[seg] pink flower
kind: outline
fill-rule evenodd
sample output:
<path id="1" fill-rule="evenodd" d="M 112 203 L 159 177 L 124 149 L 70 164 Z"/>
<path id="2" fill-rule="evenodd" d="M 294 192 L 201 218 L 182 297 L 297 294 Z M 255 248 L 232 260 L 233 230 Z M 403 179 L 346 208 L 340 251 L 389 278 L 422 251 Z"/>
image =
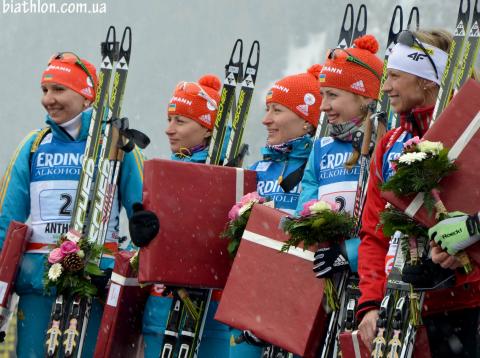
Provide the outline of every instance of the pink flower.
<path id="1" fill-rule="evenodd" d="M 303 204 L 303 209 L 300 213 L 301 216 L 306 216 L 311 215 L 310 207 L 318 201 L 317 199 L 313 199 Z"/>
<path id="2" fill-rule="evenodd" d="M 421 142 L 420 138 L 417 136 L 415 136 L 407 141 L 403 144 L 404 148 L 409 149 L 410 149 L 415 146 Z"/>
<path id="3" fill-rule="evenodd" d="M 61 244 L 60 248 L 62 252 L 65 256 L 69 254 L 74 253 L 80 250 L 80 249 L 76 243 L 68 240 L 66 240 Z"/>
<path id="4" fill-rule="evenodd" d="M 256 202 L 261 203 L 265 202 L 265 199 L 262 197 L 255 191 L 247 194 L 242 197 L 239 202 L 240 206 L 243 206 L 253 201 Z"/>
<path id="5" fill-rule="evenodd" d="M 54 248 L 50 253 L 48 257 L 48 262 L 52 264 L 58 263 L 58 262 L 62 261 L 65 256 L 60 248 Z"/>
<path id="6" fill-rule="evenodd" d="M 231 209 L 228 214 L 228 218 L 232 221 L 238 218 L 239 214 L 239 211 L 242 205 L 236 204 Z"/>

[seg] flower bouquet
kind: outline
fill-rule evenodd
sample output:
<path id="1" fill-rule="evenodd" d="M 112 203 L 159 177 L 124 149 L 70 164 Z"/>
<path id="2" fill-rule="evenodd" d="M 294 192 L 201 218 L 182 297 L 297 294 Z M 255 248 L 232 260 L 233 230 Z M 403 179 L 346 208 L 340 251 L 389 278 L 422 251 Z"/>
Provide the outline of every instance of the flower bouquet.
<path id="1" fill-rule="evenodd" d="M 267 199 L 263 198 L 256 192 L 252 192 L 243 196 L 231 209 L 228 214 L 229 221 L 226 226 L 226 229 L 221 233 L 221 237 L 230 240 L 227 249 L 231 257 L 235 257 L 237 251 L 244 231 L 248 221 L 253 205 L 258 203 L 263 204 L 267 202 Z"/>
<path id="2" fill-rule="evenodd" d="M 325 201 L 314 199 L 305 203 L 299 217 L 285 217 L 281 224 L 284 231 L 290 235 L 290 239 L 286 241 L 281 250 L 286 252 L 292 246 L 296 247 L 302 243 L 304 250 L 314 245 L 321 243 L 339 243 L 350 236 L 353 230 L 355 223 L 354 218 L 348 213 L 339 211 L 339 205 Z M 327 298 L 327 304 L 333 310 L 339 309 L 339 301 L 335 286 L 330 278 L 325 278 L 325 294 Z"/>
<path id="3" fill-rule="evenodd" d="M 46 264 L 47 268 L 44 280 L 46 289 L 55 287 L 58 294 L 78 295 L 84 297 L 94 297 L 97 293 L 97 289 L 91 281 L 91 276 L 104 276 L 103 271 L 98 267 L 98 263 L 103 253 L 107 251 L 103 246 L 90 242 L 84 237 L 80 238 L 69 232 L 60 237 L 52 251 L 50 251 Z"/>
<path id="4" fill-rule="evenodd" d="M 432 142 L 415 137 L 404 143 L 403 152 L 398 159 L 392 161 L 395 172 L 382 186 L 382 190 L 389 190 L 398 196 L 406 196 L 420 193 L 424 193 L 424 199 L 425 207 L 431 212 L 435 211 L 436 218 L 443 219 L 449 215 L 439 196 L 440 183 L 441 179 L 458 169 L 448 156 L 448 149 L 440 142 Z M 403 243 L 402 247 L 410 248 L 403 253 L 410 264 L 415 264 L 418 258 L 414 253 L 416 249 L 411 247 L 415 238 L 426 237 L 427 228 L 423 228 L 405 214 L 389 207 L 380 214 L 380 222 L 386 235 L 391 235 L 392 231 L 401 231 L 410 244 Z M 463 265 L 466 273 L 471 272 L 472 268 L 467 255 L 463 252 L 456 255 Z"/>

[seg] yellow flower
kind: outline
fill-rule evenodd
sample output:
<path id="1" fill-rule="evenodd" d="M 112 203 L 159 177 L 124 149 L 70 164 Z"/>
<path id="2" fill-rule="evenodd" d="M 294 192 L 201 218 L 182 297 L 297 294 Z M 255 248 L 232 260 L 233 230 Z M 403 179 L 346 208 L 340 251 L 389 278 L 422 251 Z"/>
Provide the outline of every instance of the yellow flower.
<path id="1" fill-rule="evenodd" d="M 421 152 L 426 153 L 430 153 L 433 155 L 438 155 L 443 148 L 443 144 L 440 142 L 423 141 L 419 143 L 418 142 L 417 147 L 420 151 Z"/>
<path id="2" fill-rule="evenodd" d="M 332 210 L 332 209 L 331 205 L 324 201 L 318 201 L 309 207 L 311 213 L 314 214 L 318 213 L 325 210 Z"/>

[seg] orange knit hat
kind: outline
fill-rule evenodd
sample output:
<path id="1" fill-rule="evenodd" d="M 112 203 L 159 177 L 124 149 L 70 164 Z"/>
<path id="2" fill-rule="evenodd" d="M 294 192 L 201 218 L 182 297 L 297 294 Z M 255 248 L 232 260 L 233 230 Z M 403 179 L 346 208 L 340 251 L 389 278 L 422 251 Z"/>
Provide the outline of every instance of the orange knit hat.
<path id="1" fill-rule="evenodd" d="M 180 115 L 191 119 L 197 122 L 201 125 L 211 130 L 213 128 L 216 118 L 220 96 L 221 81 L 216 75 L 205 75 L 198 80 L 198 83 L 181 81 L 176 87 L 173 95 L 169 102 L 168 109 L 168 115 Z"/>
<path id="2" fill-rule="evenodd" d="M 317 127 L 320 113 L 321 98 L 318 81 L 320 72 L 322 69 L 322 65 L 316 64 L 308 69 L 306 73 L 304 73 L 288 76 L 276 82 L 267 94 L 266 103 L 278 103 L 288 108 L 302 118 L 309 122 L 315 127 Z"/>
<path id="3" fill-rule="evenodd" d="M 96 73 L 96 67 L 87 61 L 70 52 L 65 52 L 53 55 L 49 62 L 47 67 L 42 75 L 41 84 L 49 82 L 60 84 L 69 88 L 86 98 L 93 101 L 95 98 L 95 92 L 98 81 Z"/>
<path id="4" fill-rule="evenodd" d="M 354 40 L 354 47 L 345 49 L 332 49 L 329 53 L 320 75 L 319 81 L 321 87 L 331 87 L 340 89 L 369 98 L 377 99 L 380 87 L 380 81 L 383 70 L 383 63 L 375 54 L 378 50 L 378 42 L 373 35 L 365 35 Z"/>

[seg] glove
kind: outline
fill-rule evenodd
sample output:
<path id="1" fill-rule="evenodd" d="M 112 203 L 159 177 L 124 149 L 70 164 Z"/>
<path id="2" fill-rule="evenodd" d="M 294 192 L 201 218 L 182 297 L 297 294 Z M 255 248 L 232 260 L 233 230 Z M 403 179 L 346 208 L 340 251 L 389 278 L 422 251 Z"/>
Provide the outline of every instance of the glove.
<path id="1" fill-rule="evenodd" d="M 160 226 L 158 218 L 155 213 L 150 211 L 144 210 L 142 203 L 134 203 L 133 206 L 133 214 L 129 221 L 129 230 L 132 242 L 138 247 L 142 247 L 148 245 L 151 240 L 158 234 Z"/>
<path id="2" fill-rule="evenodd" d="M 103 298 L 107 297 L 108 292 L 107 287 L 108 284 L 110 280 L 112 274 L 112 270 L 113 269 L 110 268 L 103 270 L 104 274 L 100 276 L 94 275 L 91 276 L 91 282 L 97 289 L 97 295 L 98 297 Z"/>
<path id="3" fill-rule="evenodd" d="M 402 282 L 409 283 L 417 290 L 421 291 L 452 287 L 455 285 L 456 279 L 455 272 L 449 269 L 443 269 L 440 265 L 433 263 L 431 259 L 424 258 L 420 263 L 415 265 L 405 264 L 402 270 Z"/>
<path id="4" fill-rule="evenodd" d="M 333 244 L 329 247 L 321 248 L 317 250 L 314 257 L 313 268 L 317 278 L 327 278 L 331 277 L 334 273 L 341 272 L 349 269 L 349 261 L 347 260 L 347 256 L 342 250 L 339 244 Z"/>
<path id="5" fill-rule="evenodd" d="M 480 240 L 479 226 L 480 226 L 478 214 L 468 216 L 464 213 L 456 212 L 454 217 L 451 217 L 441 221 L 431 228 L 430 228 L 428 232 L 430 239 L 434 240 L 441 248 L 449 254 L 453 255 L 475 243 Z"/>
<path id="6" fill-rule="evenodd" d="M 264 347 L 269 345 L 268 343 L 255 336 L 250 330 L 244 330 L 240 336 L 235 339 L 236 344 L 243 342 L 245 342 L 251 345 L 257 346 L 260 347 Z"/>

